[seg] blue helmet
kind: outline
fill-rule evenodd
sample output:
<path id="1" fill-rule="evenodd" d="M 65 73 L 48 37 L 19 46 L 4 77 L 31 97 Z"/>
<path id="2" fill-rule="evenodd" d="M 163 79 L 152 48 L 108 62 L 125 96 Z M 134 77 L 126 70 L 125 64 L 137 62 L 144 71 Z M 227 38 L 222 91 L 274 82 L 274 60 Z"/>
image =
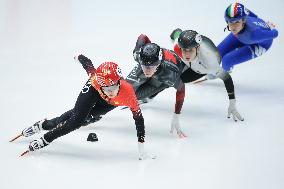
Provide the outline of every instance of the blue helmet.
<path id="1" fill-rule="evenodd" d="M 229 5 L 225 11 L 225 13 L 224 17 L 226 22 L 234 22 L 239 20 L 244 19 L 246 18 L 248 14 L 248 10 L 244 7 L 245 6 L 239 3 L 231 3 L 233 4 Z"/>

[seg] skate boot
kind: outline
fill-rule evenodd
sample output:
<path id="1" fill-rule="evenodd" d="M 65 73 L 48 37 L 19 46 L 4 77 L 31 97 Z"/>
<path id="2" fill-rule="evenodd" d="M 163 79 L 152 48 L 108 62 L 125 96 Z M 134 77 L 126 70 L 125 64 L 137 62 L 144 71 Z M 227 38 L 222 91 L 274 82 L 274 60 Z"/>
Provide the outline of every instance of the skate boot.
<path id="1" fill-rule="evenodd" d="M 40 132 L 42 129 L 42 125 L 43 123 L 46 119 L 42 120 L 37 122 L 33 125 L 29 127 L 24 129 L 22 132 L 22 136 L 27 137 L 34 135 L 36 133 L 40 133 Z"/>
<path id="2" fill-rule="evenodd" d="M 43 138 L 45 137 L 41 137 L 40 139 L 33 140 L 29 145 L 29 151 L 35 151 L 40 149 L 48 145 L 50 143 L 48 142 Z"/>
<path id="3" fill-rule="evenodd" d="M 50 143 L 48 142 L 43 138 L 45 137 L 40 137 L 42 138 L 34 140 L 31 142 L 30 143 L 28 148 L 29 149 L 20 154 L 20 157 L 25 155 L 29 153 L 30 152 L 36 151 L 48 145 Z"/>

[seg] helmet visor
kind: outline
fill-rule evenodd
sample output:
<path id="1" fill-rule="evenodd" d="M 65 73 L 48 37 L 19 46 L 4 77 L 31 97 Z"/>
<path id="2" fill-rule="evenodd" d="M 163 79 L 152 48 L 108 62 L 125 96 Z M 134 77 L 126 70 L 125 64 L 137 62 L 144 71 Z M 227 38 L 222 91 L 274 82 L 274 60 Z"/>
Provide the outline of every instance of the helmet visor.
<path id="1" fill-rule="evenodd" d="M 152 66 L 158 66 L 159 65 L 161 61 L 159 60 L 152 62 L 141 61 L 141 66 L 149 66 L 147 67 Z"/>
<path id="2" fill-rule="evenodd" d="M 238 19 L 236 20 L 228 20 L 227 22 L 228 24 L 232 24 L 240 22 L 240 20 L 241 20 L 243 19 Z"/>
<path id="3" fill-rule="evenodd" d="M 119 80 L 116 84 L 109 86 L 103 86 L 101 87 L 102 89 L 105 93 L 109 93 L 114 92 L 118 90 L 120 85 Z"/>
<path id="4" fill-rule="evenodd" d="M 246 20 L 246 16 L 242 16 L 244 17 L 231 18 L 227 18 L 224 20 L 228 23 L 233 23 L 231 24 L 236 23 L 240 21 L 245 21 Z"/>
<path id="5" fill-rule="evenodd" d="M 150 77 L 154 75 L 157 70 L 157 69 L 159 65 L 158 63 L 157 65 L 153 65 L 149 66 L 145 65 L 141 65 L 143 72 L 146 77 Z"/>
<path id="6" fill-rule="evenodd" d="M 194 51 L 192 50 L 194 49 L 198 46 L 192 46 L 194 47 L 181 48 L 180 49 L 184 52 Z"/>

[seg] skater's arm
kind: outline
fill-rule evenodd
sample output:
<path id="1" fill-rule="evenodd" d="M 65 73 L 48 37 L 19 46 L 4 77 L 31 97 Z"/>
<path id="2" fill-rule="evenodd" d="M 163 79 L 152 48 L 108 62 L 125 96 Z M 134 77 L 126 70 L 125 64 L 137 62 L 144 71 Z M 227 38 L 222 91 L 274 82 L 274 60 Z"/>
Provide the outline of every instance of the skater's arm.
<path id="1" fill-rule="evenodd" d="M 182 51 L 180 47 L 179 48 L 178 44 L 175 44 L 174 47 L 174 51 L 181 59 L 182 57 Z"/>
<path id="2" fill-rule="evenodd" d="M 143 143 L 144 141 L 145 136 L 145 132 L 144 119 L 140 108 L 138 102 L 136 95 L 131 85 L 128 86 L 130 86 L 128 89 L 128 98 L 127 102 L 128 106 L 132 112 L 134 121 L 135 121 L 136 128 L 138 140 L 138 142 Z"/>
<path id="3" fill-rule="evenodd" d="M 185 85 L 181 80 L 180 83 L 176 91 L 176 96 L 175 111 L 176 114 L 180 114 L 183 104 L 185 95 Z"/>
<path id="4" fill-rule="evenodd" d="M 135 49 L 134 47 L 133 54 L 135 51 L 139 51 L 139 49 L 143 46 L 148 43 L 151 43 L 151 40 L 148 38 L 149 37 L 143 34 L 141 34 L 138 38 L 136 42 Z"/>
<path id="5" fill-rule="evenodd" d="M 217 75 L 217 77 L 223 80 L 226 90 L 228 94 L 229 99 L 235 99 L 234 88 L 234 86 L 233 81 L 229 73 L 223 70 L 221 70 Z"/>
<path id="6" fill-rule="evenodd" d="M 184 101 L 185 93 L 185 86 L 183 82 L 181 80 L 179 86 L 177 89 L 176 94 L 176 98 L 175 111 L 172 118 L 171 123 L 171 127 L 170 131 L 172 134 L 175 130 L 177 134 L 178 135 L 180 139 L 181 138 L 187 137 L 185 133 L 182 131 L 179 118 L 181 114 L 180 114 L 182 106 Z"/>
<path id="7" fill-rule="evenodd" d="M 149 43 L 151 43 L 150 39 L 145 35 L 143 34 L 141 34 L 138 38 L 136 42 L 135 48 L 134 48 L 133 52 L 133 56 L 135 61 L 138 62 L 140 61 L 139 56 L 140 48 L 146 44 Z"/>
<path id="8" fill-rule="evenodd" d="M 75 57 L 83 67 L 89 76 L 93 74 L 95 71 L 96 70 L 93 65 L 91 60 L 85 56 L 81 54 L 79 56 Z"/>
<path id="9" fill-rule="evenodd" d="M 253 41 L 255 42 L 253 43 L 259 43 L 264 41 L 267 40 L 273 39 L 277 37 L 278 35 L 278 30 L 274 29 L 270 30 L 259 30 L 253 33 L 252 32 L 251 39 Z"/>
<path id="10" fill-rule="evenodd" d="M 133 109 L 131 110 L 133 115 L 133 120 L 134 118 L 137 134 L 138 142 L 143 143 L 144 143 L 145 135 L 145 129 L 144 120 L 143 116 L 141 112 L 141 111 L 140 107 L 138 110 L 133 110 Z"/>
<path id="11" fill-rule="evenodd" d="M 244 119 L 238 111 L 236 105 L 236 101 L 234 92 L 234 88 L 233 81 L 229 73 L 228 73 L 224 71 L 217 75 L 217 77 L 221 78 L 224 82 L 226 89 L 228 93 L 229 99 L 229 104 L 227 118 L 230 118 L 232 116 L 234 121 L 236 122 L 237 120 L 244 121 Z"/>

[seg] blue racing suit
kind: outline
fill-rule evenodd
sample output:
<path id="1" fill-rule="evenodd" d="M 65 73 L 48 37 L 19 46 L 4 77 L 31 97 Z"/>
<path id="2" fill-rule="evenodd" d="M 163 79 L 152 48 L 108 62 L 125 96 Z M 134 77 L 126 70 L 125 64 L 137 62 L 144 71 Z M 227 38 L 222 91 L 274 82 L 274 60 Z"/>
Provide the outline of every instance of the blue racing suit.
<path id="1" fill-rule="evenodd" d="M 278 37 L 278 31 L 275 29 L 271 29 L 266 22 L 259 18 L 254 14 L 250 12 L 246 19 L 244 27 L 237 35 L 229 34 L 217 47 L 220 53 L 222 60 L 222 66 L 224 70 L 228 71 L 233 68 L 234 65 L 242 63 L 259 56 L 265 53 L 271 46 L 274 38 Z"/>

